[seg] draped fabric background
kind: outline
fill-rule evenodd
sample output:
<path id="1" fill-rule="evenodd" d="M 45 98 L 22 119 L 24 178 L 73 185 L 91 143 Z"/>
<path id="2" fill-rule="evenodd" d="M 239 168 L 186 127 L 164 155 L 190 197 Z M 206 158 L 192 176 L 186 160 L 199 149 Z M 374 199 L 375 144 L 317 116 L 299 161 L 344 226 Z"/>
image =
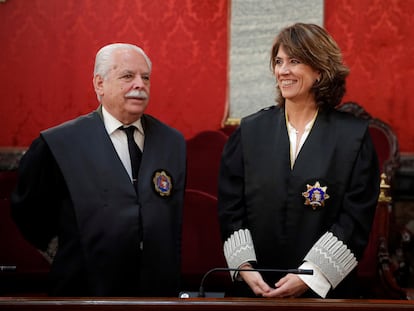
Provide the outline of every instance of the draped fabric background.
<path id="1" fill-rule="evenodd" d="M 270 65 L 270 51 L 275 38 L 275 34 L 288 25 L 298 21 L 317 24 L 322 26 L 324 21 L 324 0 L 301 1 L 283 0 L 231 0 L 231 15 L 229 19 L 229 29 L 230 45 L 228 70 L 229 74 L 228 85 L 228 108 L 229 122 L 234 119 L 238 119 L 275 104 L 277 96 L 275 84 L 275 77 Z"/>
<path id="2" fill-rule="evenodd" d="M 227 95 L 229 36 L 228 22 L 230 0 L 99 0 L 8 0 L 0 3 L 0 126 L 0 146 L 27 146 L 39 131 L 95 109 L 98 105 L 92 85 L 92 73 L 95 54 L 100 47 L 111 42 L 127 41 L 138 44 L 146 50 L 154 63 L 150 105 L 147 112 L 182 131 L 187 138 L 205 129 L 218 129 L 225 115 Z M 346 99 L 360 102 L 372 115 L 388 122 L 396 131 L 402 152 L 414 152 L 414 122 L 410 122 L 414 112 L 414 106 L 411 102 L 411 81 L 414 75 L 413 41 L 414 33 L 410 18 L 414 12 L 414 1 L 396 0 L 325 0 L 325 24 L 343 50 L 345 61 L 351 68 Z"/>

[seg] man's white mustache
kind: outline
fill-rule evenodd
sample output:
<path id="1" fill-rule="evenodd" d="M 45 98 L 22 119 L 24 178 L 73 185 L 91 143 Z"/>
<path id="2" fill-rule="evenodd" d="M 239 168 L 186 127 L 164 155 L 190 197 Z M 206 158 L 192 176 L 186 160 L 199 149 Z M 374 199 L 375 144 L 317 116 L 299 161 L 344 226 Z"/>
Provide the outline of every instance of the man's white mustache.
<path id="1" fill-rule="evenodd" d="M 139 90 L 132 90 L 126 94 L 125 97 L 128 98 L 148 99 L 149 96 L 148 95 L 145 91 Z"/>

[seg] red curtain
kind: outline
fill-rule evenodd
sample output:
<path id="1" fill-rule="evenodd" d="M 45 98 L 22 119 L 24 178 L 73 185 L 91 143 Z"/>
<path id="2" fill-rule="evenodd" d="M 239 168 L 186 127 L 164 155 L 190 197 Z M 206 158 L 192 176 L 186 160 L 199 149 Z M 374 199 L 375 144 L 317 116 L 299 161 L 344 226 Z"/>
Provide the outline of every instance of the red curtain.
<path id="1" fill-rule="evenodd" d="M 411 83 L 414 77 L 414 33 L 412 25 L 412 17 L 414 13 L 414 1 L 396 0 L 325 0 L 325 26 L 339 44 L 343 52 L 345 61 L 351 70 L 347 85 L 347 94 L 345 100 L 352 100 L 361 104 L 371 115 L 387 122 L 396 132 L 402 152 L 414 152 L 414 123 L 411 119 L 414 115 L 414 106 L 411 95 L 412 89 Z"/>
<path id="2" fill-rule="evenodd" d="M 7 0 L 0 4 L 0 98 L 1 102 L 0 111 L 0 146 L 27 146 L 39 131 L 95 109 L 98 105 L 92 84 L 93 63 L 96 52 L 103 45 L 114 42 L 131 42 L 144 48 L 153 62 L 153 68 L 150 105 L 147 112 L 180 130 L 188 137 L 204 129 L 219 129 L 223 117 L 226 98 L 227 72 L 227 30 L 228 8 L 227 0 L 154 0 L 150 1 L 136 0 L 84 0 L 80 1 L 32 0 L 28 1 Z"/>

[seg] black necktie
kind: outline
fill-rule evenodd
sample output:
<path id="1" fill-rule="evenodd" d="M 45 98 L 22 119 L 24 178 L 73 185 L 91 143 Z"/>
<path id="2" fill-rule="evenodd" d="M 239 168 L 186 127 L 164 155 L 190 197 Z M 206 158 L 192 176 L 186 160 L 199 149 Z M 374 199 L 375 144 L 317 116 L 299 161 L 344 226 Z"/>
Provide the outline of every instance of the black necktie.
<path id="1" fill-rule="evenodd" d="M 123 127 L 119 128 L 122 129 L 126 134 L 127 135 L 128 147 L 130 157 L 132 173 L 132 177 L 133 183 L 137 191 L 137 182 L 138 174 L 142 156 L 142 153 L 140 149 L 136 143 L 134 139 L 134 132 L 136 128 L 135 126 L 130 126 L 128 127 Z"/>
<path id="2" fill-rule="evenodd" d="M 134 139 L 134 133 L 137 127 L 133 126 L 127 127 L 120 127 L 120 129 L 124 131 L 127 135 L 128 147 L 130 157 L 132 173 L 132 178 L 135 190 L 138 194 L 137 182 L 138 174 L 142 156 L 142 152 L 136 143 Z M 138 231 L 139 247 L 142 251 L 143 247 L 143 243 L 142 214 L 140 209 L 139 216 L 139 227 Z"/>

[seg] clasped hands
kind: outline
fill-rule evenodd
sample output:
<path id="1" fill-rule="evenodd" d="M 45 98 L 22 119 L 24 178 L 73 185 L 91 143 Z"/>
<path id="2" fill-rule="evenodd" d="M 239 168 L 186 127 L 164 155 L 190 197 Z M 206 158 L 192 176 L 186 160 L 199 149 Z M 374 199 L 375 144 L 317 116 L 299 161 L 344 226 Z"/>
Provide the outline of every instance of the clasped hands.
<path id="1" fill-rule="evenodd" d="M 270 297 L 277 298 L 291 298 L 298 297 L 305 293 L 309 288 L 297 275 L 289 273 L 285 276 L 275 283 L 275 288 L 270 287 L 263 279 L 261 275 L 258 271 L 240 271 L 239 274 L 242 279 L 246 282 L 255 294 L 255 295 L 270 298 Z M 240 266 L 241 269 L 252 269 L 252 266 L 248 263 L 247 263 Z"/>

